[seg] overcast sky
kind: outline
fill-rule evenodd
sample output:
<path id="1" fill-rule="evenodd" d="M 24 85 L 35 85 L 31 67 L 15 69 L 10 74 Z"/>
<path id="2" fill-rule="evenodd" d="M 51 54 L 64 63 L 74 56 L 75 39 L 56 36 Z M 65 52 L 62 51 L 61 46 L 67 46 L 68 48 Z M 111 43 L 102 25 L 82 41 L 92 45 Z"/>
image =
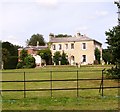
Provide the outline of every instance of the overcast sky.
<path id="1" fill-rule="evenodd" d="M 50 33 L 59 34 L 63 34 L 74 35 L 78 32 L 82 33 L 80 34 L 85 34 L 89 37 L 95 39 L 103 44 L 103 48 L 107 48 L 105 44 L 106 40 L 105 31 L 117 25 L 117 18 L 118 16 L 116 12 L 117 12 L 117 7 L 114 3 L 114 0 L 89 0 L 89 3 L 88 0 L 1 0 L 0 3 L 0 37 L 2 37 L 2 41 L 8 41 L 12 43 L 13 44 L 24 46 L 26 45 L 26 40 L 31 38 L 30 37 L 34 34 L 38 33 L 43 35 L 46 42 L 50 41 L 49 40 L 49 35 Z"/>

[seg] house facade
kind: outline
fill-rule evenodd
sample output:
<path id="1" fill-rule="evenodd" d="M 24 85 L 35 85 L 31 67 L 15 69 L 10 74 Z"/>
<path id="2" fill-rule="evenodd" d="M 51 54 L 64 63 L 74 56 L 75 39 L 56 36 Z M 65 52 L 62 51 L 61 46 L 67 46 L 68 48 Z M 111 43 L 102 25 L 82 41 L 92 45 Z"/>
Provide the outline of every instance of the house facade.
<path id="1" fill-rule="evenodd" d="M 87 35 L 82 35 L 79 33 L 77 33 L 77 35 L 70 37 L 55 37 L 53 33 L 52 36 L 50 33 L 49 37 L 49 41 L 51 44 L 50 48 L 52 53 L 52 56 L 54 56 L 54 54 L 57 50 L 58 51 L 61 53 L 64 51 L 67 55 L 68 60 L 71 66 L 72 65 L 76 64 L 76 63 L 81 65 L 94 64 L 95 58 L 95 54 L 94 52 L 97 47 L 100 51 L 101 55 L 102 56 L 102 44 L 99 42 L 86 36 Z M 102 61 L 102 57 L 101 58 Z"/>

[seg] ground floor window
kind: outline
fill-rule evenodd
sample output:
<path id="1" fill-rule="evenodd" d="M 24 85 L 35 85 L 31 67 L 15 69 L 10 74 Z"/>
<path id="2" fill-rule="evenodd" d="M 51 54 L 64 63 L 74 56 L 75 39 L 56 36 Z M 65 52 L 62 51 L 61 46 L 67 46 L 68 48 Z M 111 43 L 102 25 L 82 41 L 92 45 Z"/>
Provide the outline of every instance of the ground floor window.
<path id="1" fill-rule="evenodd" d="M 82 55 L 82 62 L 86 62 L 86 55 Z"/>

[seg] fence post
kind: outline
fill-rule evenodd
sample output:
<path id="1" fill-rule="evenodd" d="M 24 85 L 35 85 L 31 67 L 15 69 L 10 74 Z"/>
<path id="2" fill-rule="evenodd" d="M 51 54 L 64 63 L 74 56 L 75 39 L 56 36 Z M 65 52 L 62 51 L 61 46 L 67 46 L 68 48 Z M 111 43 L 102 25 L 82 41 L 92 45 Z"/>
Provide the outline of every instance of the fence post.
<path id="1" fill-rule="evenodd" d="M 103 80 L 104 80 L 103 74 L 104 70 L 102 70 L 102 97 L 103 95 L 104 90 L 103 92 L 104 88 L 103 86 L 104 86 Z"/>
<path id="2" fill-rule="evenodd" d="M 51 94 L 51 98 L 52 96 L 52 71 L 50 71 L 50 84 Z"/>
<path id="3" fill-rule="evenodd" d="M 25 80 L 26 82 L 25 71 L 24 74 L 24 98 L 26 98 L 26 85 Z"/>
<path id="4" fill-rule="evenodd" d="M 78 69 L 77 71 L 77 98 L 79 95 L 78 87 L 79 89 L 78 84 Z"/>

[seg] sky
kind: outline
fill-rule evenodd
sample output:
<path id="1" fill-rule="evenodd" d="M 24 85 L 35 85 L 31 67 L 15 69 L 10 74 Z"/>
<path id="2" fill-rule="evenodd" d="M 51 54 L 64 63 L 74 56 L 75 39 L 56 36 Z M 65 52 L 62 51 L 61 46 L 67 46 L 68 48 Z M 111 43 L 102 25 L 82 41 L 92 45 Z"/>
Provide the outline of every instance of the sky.
<path id="1" fill-rule="evenodd" d="M 102 43 L 104 49 L 108 46 L 105 44 L 106 40 L 105 31 L 107 31 L 118 24 L 117 17 L 118 19 L 117 11 L 118 11 L 117 7 L 114 3 L 114 0 L 1 0 L 0 3 L 0 35 L 1 39 L 4 43 L 6 41 L 10 42 L 15 45 L 26 46 L 26 40 L 32 38 L 30 37 L 34 34 L 42 34 L 46 42 L 50 41 L 49 40 L 49 35 L 50 33 L 54 33 L 55 35 L 60 34 L 76 35 L 77 32 L 79 32 L 84 35 L 84 34 L 91 38 L 96 40 Z"/>

